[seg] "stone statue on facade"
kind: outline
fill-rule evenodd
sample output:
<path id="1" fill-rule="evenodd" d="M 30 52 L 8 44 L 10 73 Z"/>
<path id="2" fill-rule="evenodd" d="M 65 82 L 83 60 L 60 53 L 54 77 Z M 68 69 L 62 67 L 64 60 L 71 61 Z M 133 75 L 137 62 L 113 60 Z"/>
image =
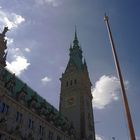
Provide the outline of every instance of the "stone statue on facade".
<path id="1" fill-rule="evenodd" d="M 6 32 L 9 30 L 8 27 L 4 27 L 4 31 L 3 29 L 2 33 L 0 33 L 0 65 L 5 67 L 6 65 L 6 61 L 7 51 L 6 53 L 7 45 L 7 40 L 5 38 Z"/>

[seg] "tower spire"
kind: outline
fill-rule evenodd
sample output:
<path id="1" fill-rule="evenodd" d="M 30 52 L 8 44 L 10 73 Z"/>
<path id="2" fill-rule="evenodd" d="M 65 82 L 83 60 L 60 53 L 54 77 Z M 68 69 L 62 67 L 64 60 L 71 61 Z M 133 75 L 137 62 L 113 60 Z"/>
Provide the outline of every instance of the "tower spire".
<path id="1" fill-rule="evenodd" d="M 90 80 L 86 63 L 86 61 L 83 62 L 82 49 L 81 49 L 78 41 L 76 27 L 75 29 L 75 34 L 74 38 L 73 45 L 70 49 L 70 57 L 66 68 L 64 73 L 63 73 L 61 79 L 60 77 L 61 83 L 60 103 L 60 104 L 59 108 L 61 113 L 65 116 L 70 120 L 71 120 L 73 124 L 76 131 L 76 140 L 95 140 L 94 120 L 94 118 L 92 108 L 92 100 L 91 87 L 92 85 Z"/>
<path id="2" fill-rule="evenodd" d="M 77 29 L 75 25 L 75 40 L 78 40 L 77 35 Z"/>
<path id="3" fill-rule="evenodd" d="M 75 25 L 75 34 L 73 44 L 73 46 L 79 46 L 79 43 L 77 35 L 77 29 Z"/>

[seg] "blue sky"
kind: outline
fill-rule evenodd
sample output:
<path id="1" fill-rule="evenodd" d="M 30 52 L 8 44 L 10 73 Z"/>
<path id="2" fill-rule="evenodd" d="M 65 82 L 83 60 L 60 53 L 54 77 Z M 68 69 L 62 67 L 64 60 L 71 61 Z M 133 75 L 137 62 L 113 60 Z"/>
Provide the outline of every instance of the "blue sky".
<path id="1" fill-rule="evenodd" d="M 139 47 L 140 43 L 140 18 L 139 14 L 140 10 L 140 2 L 136 0 L 91 0 L 30 0 L 26 1 L 18 0 L 0 0 L 0 30 L 2 31 L 3 26 L 6 25 L 11 29 L 7 34 L 8 40 L 8 50 L 7 67 L 28 84 L 42 96 L 57 108 L 59 104 L 60 84 L 59 78 L 64 71 L 69 58 L 69 51 L 70 43 L 72 43 L 74 36 L 74 32 L 75 24 L 77 28 L 78 39 L 83 50 L 83 54 L 86 59 L 91 80 L 93 85 L 92 92 L 94 98 L 93 102 L 94 110 L 96 135 L 98 135 L 98 140 L 110 140 L 114 137 L 119 140 L 129 140 L 129 135 L 124 114 L 118 80 L 117 78 L 108 37 L 106 27 L 103 19 L 105 11 L 109 15 L 111 27 L 117 50 L 127 90 L 127 94 L 134 124 L 137 140 L 140 140 L 140 125 L 139 120 L 140 116 L 139 105 L 140 96 L 139 93 L 140 89 L 139 72 L 140 66 L 139 62 L 140 58 L 140 51 Z"/>

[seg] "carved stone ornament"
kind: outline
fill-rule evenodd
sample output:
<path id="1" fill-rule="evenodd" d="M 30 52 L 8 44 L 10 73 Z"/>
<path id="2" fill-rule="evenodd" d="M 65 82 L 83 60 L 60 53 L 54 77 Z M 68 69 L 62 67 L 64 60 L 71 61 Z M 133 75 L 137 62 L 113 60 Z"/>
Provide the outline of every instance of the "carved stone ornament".
<path id="1" fill-rule="evenodd" d="M 16 92 L 15 91 L 15 89 L 16 81 L 15 74 L 13 74 L 11 78 L 5 83 L 5 87 L 12 93 Z"/>

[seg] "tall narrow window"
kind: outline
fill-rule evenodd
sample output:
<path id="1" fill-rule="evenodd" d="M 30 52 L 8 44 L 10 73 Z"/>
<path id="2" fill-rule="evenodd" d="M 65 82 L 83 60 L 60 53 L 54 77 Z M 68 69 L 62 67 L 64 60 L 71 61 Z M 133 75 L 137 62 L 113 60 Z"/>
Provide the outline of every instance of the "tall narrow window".
<path id="1" fill-rule="evenodd" d="M 34 125 L 34 120 L 33 122 L 30 118 L 29 120 L 28 127 L 32 129 L 33 129 Z"/>
<path id="2" fill-rule="evenodd" d="M 2 103 L 1 112 L 4 113 L 5 109 L 5 103 Z"/>
<path id="3" fill-rule="evenodd" d="M 53 134 L 50 130 L 49 132 L 48 137 L 49 140 L 53 140 Z"/>
<path id="4" fill-rule="evenodd" d="M 32 121 L 32 125 L 31 129 L 35 128 L 34 127 L 34 121 Z"/>
<path id="5" fill-rule="evenodd" d="M 60 136 L 57 136 L 57 140 L 61 140 Z"/>
<path id="6" fill-rule="evenodd" d="M 72 85 L 72 79 L 70 82 L 70 85 Z"/>
<path id="7" fill-rule="evenodd" d="M 22 113 L 20 113 L 20 120 L 19 120 L 21 123 L 22 119 Z"/>
<path id="8" fill-rule="evenodd" d="M 39 134 L 41 134 L 41 130 L 42 128 L 40 124 L 39 129 Z"/>
<path id="9" fill-rule="evenodd" d="M 0 106 L 0 111 L 1 113 L 5 113 L 7 116 L 9 109 L 9 105 L 7 105 L 4 103 L 3 102 Z"/>
<path id="10" fill-rule="evenodd" d="M 9 109 L 9 105 L 6 105 L 6 112 L 5 110 L 7 116 Z"/>
<path id="11" fill-rule="evenodd" d="M 31 128 L 31 119 L 29 119 L 28 127 Z"/>
<path id="12" fill-rule="evenodd" d="M 75 78 L 74 83 L 77 84 L 77 80 Z"/>
<path id="13" fill-rule="evenodd" d="M 66 83 L 66 87 L 68 87 L 68 80 Z"/>
<path id="14" fill-rule="evenodd" d="M 39 134 L 43 136 L 43 133 L 44 129 L 40 124 L 39 129 Z"/>
<path id="15" fill-rule="evenodd" d="M 16 121 L 18 121 L 19 117 L 19 112 L 17 112 L 16 115 Z"/>
<path id="16" fill-rule="evenodd" d="M 21 122 L 22 120 L 22 113 L 18 112 L 17 112 L 16 116 L 16 120 L 17 122 Z"/>

